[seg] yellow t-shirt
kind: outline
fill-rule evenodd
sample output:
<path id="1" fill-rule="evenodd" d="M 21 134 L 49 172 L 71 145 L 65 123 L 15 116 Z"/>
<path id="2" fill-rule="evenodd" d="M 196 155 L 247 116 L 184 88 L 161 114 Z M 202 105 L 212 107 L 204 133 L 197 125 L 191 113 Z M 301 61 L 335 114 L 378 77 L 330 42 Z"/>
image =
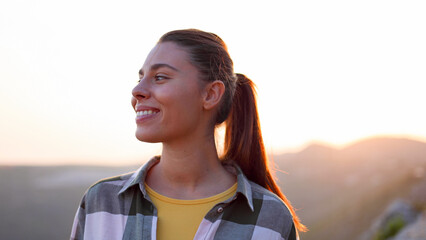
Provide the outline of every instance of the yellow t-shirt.
<path id="1" fill-rule="evenodd" d="M 185 200 L 169 198 L 156 192 L 147 185 L 145 184 L 146 189 L 148 194 L 158 211 L 157 234 L 157 240 L 186 240 L 193 239 L 198 229 L 198 227 L 204 217 L 215 205 L 228 199 L 235 194 L 237 187 L 237 182 L 232 187 L 225 191 L 216 195 L 207 198 L 191 200 Z"/>

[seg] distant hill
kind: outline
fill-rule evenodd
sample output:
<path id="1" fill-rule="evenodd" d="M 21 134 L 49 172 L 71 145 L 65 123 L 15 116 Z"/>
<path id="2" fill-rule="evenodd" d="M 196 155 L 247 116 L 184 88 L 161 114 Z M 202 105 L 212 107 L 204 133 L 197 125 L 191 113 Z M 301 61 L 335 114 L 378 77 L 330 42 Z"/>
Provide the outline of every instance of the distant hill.
<path id="1" fill-rule="evenodd" d="M 325 239 L 329 240 L 338 239 L 352 240 L 368 228 L 372 222 L 394 198 L 406 195 L 414 184 L 425 179 L 420 169 L 426 170 L 426 143 L 407 139 L 385 138 L 372 138 L 359 141 L 342 149 L 338 149 L 318 144 L 311 145 L 299 152 L 280 155 L 273 157 L 276 167 L 288 173 L 277 171 L 276 175 L 284 192 L 299 210 L 298 212 L 303 221 L 310 228 L 310 232 L 301 235 L 302 240 Z M 139 166 L 111 167 L 77 166 L 43 167 L 18 167 L 2 166 L 0 170 L 0 209 L 2 216 L 0 220 L 0 239 L 68 239 L 75 212 L 85 190 L 92 184 L 99 179 L 135 170 Z"/>
<path id="2" fill-rule="evenodd" d="M 298 213 L 304 222 L 312 230 L 300 236 L 304 239 L 342 239 L 349 240 L 354 239 L 367 229 L 375 217 L 381 213 L 386 205 L 395 198 L 406 195 L 415 183 L 425 179 L 415 173 L 426 171 L 426 143 L 408 139 L 388 138 L 370 138 L 355 143 L 342 149 L 336 149 L 324 145 L 314 144 L 297 153 L 279 155 L 274 157 L 275 166 L 288 173 L 276 172 L 284 192 L 299 210 Z"/>

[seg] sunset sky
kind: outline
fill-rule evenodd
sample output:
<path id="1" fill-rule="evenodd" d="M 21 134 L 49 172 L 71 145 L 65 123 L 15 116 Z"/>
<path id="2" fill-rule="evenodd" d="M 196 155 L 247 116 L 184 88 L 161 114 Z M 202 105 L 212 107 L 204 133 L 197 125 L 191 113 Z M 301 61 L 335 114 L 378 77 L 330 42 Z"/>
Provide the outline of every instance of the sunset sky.
<path id="1" fill-rule="evenodd" d="M 296 150 L 316 140 L 339 147 L 361 138 L 378 135 L 404 136 L 426 141 L 426 1 L 363 1 L 143 1 L 115 1 L 85 0 L 69 1 L 47 0 L 36 1 L 24 0 L 7 0 L 0 3 L 0 164 L 119 164 L 142 163 L 155 154 L 159 154 L 161 145 L 142 143 L 134 138 L 135 116 L 130 104 L 131 91 L 138 79 L 138 72 L 148 53 L 162 34 L 173 29 L 196 28 L 218 34 L 227 44 L 237 72 L 244 73 L 258 85 L 260 119 L 268 152 L 274 154 Z"/>

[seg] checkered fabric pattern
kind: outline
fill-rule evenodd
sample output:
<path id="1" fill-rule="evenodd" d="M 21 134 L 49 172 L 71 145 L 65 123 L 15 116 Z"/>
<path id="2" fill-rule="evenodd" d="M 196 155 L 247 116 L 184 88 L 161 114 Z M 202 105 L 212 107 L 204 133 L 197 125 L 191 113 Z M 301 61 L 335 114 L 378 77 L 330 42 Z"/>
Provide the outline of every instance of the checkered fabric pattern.
<path id="1" fill-rule="evenodd" d="M 88 189 L 82 200 L 75 217 L 70 240 L 115 240 L 156 239 L 157 221 L 157 211 L 146 192 L 143 184 L 148 170 L 159 161 L 161 157 L 155 157 L 135 172 L 102 180 L 96 183 Z M 274 194 L 262 187 L 248 180 L 236 164 L 231 164 L 231 169 L 237 176 L 238 184 L 236 194 L 231 198 L 215 206 L 209 211 L 200 224 L 194 239 L 213 240 L 237 240 L 254 239 L 293 240 L 298 239 L 291 214 L 285 204 Z"/>

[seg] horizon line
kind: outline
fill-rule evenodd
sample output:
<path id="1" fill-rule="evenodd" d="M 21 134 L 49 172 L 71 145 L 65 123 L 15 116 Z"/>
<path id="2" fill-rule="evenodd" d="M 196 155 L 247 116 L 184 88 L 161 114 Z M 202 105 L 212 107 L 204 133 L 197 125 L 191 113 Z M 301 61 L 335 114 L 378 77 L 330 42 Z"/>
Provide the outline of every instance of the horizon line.
<path id="1" fill-rule="evenodd" d="M 129 158 L 125 160 L 105 159 L 104 163 L 98 160 L 89 158 L 66 158 L 58 159 L 56 163 L 51 161 L 45 162 L 47 159 L 32 158 L 34 159 L 13 159 L 8 161 L 17 163 L 1 163 L 5 160 L 0 161 L 0 168 L 15 167 L 75 167 L 79 166 L 96 167 L 116 167 L 137 166 L 142 164 L 150 159 L 150 157 L 143 161 L 138 160 L 135 158 Z M 303 151 L 313 145 L 319 145 L 338 150 L 341 150 L 357 143 L 374 139 L 390 139 L 411 140 L 426 144 L 426 137 L 418 136 L 407 134 L 381 134 L 377 135 L 373 135 L 353 140 L 343 144 L 335 144 L 320 140 L 311 140 L 302 145 L 291 150 L 278 151 L 274 150 L 268 151 L 268 157 L 272 159 L 278 156 L 286 154 L 296 154 Z M 34 164 L 28 163 L 29 161 L 34 162 L 41 162 Z"/>

